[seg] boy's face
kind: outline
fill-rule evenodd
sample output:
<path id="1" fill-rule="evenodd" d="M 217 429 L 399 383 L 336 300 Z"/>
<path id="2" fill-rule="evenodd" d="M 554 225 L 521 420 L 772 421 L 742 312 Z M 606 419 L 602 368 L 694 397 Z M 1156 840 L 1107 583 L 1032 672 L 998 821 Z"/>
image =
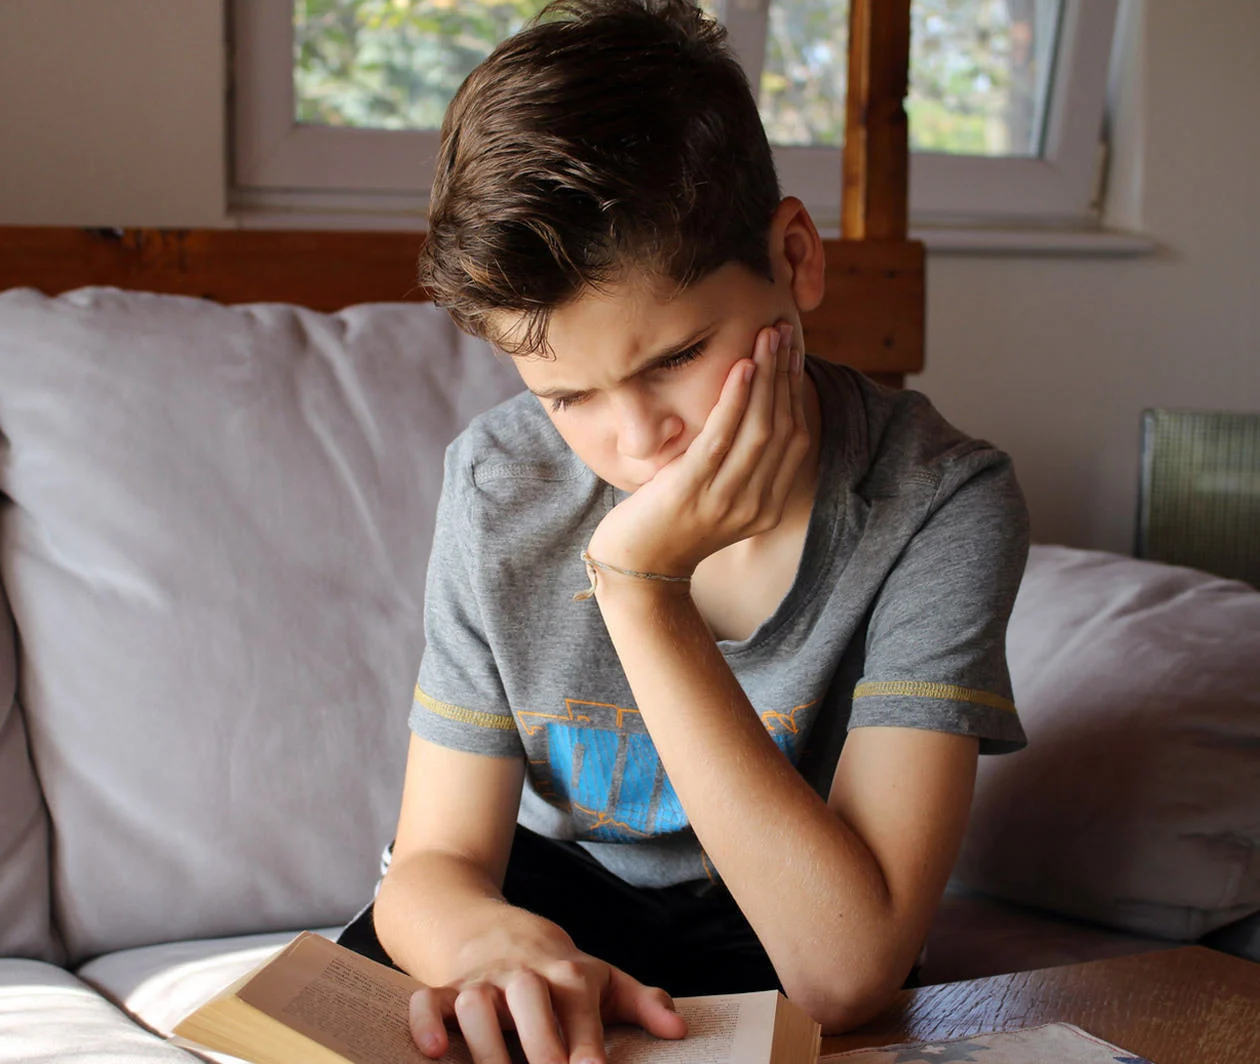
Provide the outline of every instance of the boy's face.
<path id="1" fill-rule="evenodd" d="M 517 356 L 515 361 L 524 383 L 538 398 L 565 442 L 598 477 L 630 493 L 650 480 L 659 469 L 683 453 L 702 428 L 734 363 L 752 355 L 757 330 L 783 320 L 791 324 L 799 337 L 799 316 L 791 285 L 786 281 L 771 282 L 738 263 L 729 263 L 682 292 L 642 274 L 599 291 L 591 291 L 555 310 L 549 320 L 547 338 L 555 357 Z"/>

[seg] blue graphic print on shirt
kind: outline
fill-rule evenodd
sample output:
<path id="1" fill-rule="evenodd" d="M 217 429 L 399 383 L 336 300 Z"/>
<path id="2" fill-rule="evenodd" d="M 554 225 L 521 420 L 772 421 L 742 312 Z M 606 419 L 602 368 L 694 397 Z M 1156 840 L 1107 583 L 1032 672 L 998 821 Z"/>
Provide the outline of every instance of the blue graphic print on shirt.
<path id="1" fill-rule="evenodd" d="M 532 737 L 545 736 L 546 756 L 529 762 L 535 788 L 542 798 L 579 813 L 587 820 L 584 838 L 608 842 L 622 842 L 681 831 L 689 822 L 651 739 L 645 731 L 626 728 L 627 719 L 639 717 L 636 709 L 566 698 L 564 714 L 551 714 L 517 711 L 520 730 Z M 761 719 L 775 743 L 794 765 L 798 762 L 806 733 L 797 725 L 797 714 L 815 704 L 809 703 L 784 711 L 767 711 Z"/>

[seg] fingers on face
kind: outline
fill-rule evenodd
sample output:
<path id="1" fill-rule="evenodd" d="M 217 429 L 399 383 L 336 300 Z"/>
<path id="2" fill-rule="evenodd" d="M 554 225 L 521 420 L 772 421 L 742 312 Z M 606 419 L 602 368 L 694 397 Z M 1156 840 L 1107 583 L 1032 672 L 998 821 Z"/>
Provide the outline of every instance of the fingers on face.
<path id="1" fill-rule="evenodd" d="M 746 401 L 738 411 L 738 417 L 731 417 L 724 427 L 727 431 L 720 453 L 714 448 L 710 456 L 716 460 L 712 467 L 713 485 L 717 487 L 727 482 L 746 482 L 751 464 L 766 447 L 773 418 L 774 392 L 777 362 L 782 346 L 782 333 L 776 326 L 760 330 L 755 339 L 752 360 L 754 369 Z"/>
<path id="2" fill-rule="evenodd" d="M 735 440 L 746 409 L 756 373 L 755 362 L 741 358 L 729 371 L 717 403 L 711 411 L 693 445 L 699 447 L 709 473 L 715 471 L 725 458 Z"/>
<path id="3" fill-rule="evenodd" d="M 772 432 L 770 443 L 771 453 L 767 456 L 776 466 L 781 464 L 797 427 L 793 398 L 798 387 L 800 375 L 797 369 L 799 352 L 794 331 L 790 325 L 783 323 L 779 326 L 782 337 L 776 364 Z"/>
<path id="4" fill-rule="evenodd" d="M 785 503 L 800 464 L 809 450 L 809 434 L 804 405 L 805 382 L 803 347 L 798 339 L 789 333 L 788 352 L 786 362 L 778 376 L 779 386 L 777 396 L 775 431 L 776 435 L 776 447 L 773 478 L 768 486 L 772 509 L 779 510 Z"/>
<path id="5" fill-rule="evenodd" d="M 810 442 L 808 426 L 805 409 L 805 371 L 804 366 L 805 354 L 802 341 L 797 340 L 793 342 L 792 361 L 792 371 L 790 375 L 790 390 L 792 414 L 792 433 L 788 447 L 790 460 L 792 451 L 796 454 L 795 461 L 803 460 L 809 449 Z"/>
<path id="6" fill-rule="evenodd" d="M 740 492 L 749 512 L 750 534 L 775 526 L 794 479 L 795 472 L 809 445 L 803 403 L 803 354 L 790 324 L 780 323 L 772 329 L 763 330 L 758 339 L 757 374 L 747 413 L 739 427 L 728 456 L 713 485 Z"/>
<path id="7" fill-rule="evenodd" d="M 789 357 L 790 343 L 784 341 L 790 338 L 790 330 L 786 338 L 783 326 L 779 325 L 762 329 L 757 336 L 754 348 L 754 361 L 757 368 L 748 405 L 748 422 L 772 421 L 780 370 L 786 367 L 785 359 Z"/>

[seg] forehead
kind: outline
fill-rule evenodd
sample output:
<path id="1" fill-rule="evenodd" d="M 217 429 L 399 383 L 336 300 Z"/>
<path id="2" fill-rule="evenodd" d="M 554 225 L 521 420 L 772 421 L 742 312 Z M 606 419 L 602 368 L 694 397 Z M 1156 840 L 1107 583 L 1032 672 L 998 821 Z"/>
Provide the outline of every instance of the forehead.
<path id="1" fill-rule="evenodd" d="M 717 325 L 725 309 L 737 304 L 737 290 L 748 270 L 732 262 L 685 288 L 656 274 L 638 272 L 596 288 L 587 287 L 575 298 L 550 311 L 541 347 L 535 351 L 520 349 L 530 322 L 526 313 L 496 312 L 490 316 L 491 334 L 499 337 L 503 348 L 516 355 L 519 366 L 611 359 L 623 363 L 653 356 L 687 339 L 689 334 Z"/>

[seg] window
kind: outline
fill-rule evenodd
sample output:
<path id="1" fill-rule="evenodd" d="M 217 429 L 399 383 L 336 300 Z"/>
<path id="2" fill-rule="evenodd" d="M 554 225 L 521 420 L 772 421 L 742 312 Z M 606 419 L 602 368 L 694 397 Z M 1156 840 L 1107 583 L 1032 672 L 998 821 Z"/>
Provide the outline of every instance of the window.
<path id="1" fill-rule="evenodd" d="M 409 226 L 423 213 L 442 113 L 462 78 L 503 38 L 522 26 L 544 0 L 234 0 L 235 200 L 243 208 L 392 217 Z M 914 0 L 910 88 L 911 214 L 915 223 L 1090 225 L 1116 0 Z M 847 45 L 848 0 L 713 0 L 705 5 L 723 20 L 756 92 L 785 191 L 803 198 L 824 228 L 838 225 Z"/>

